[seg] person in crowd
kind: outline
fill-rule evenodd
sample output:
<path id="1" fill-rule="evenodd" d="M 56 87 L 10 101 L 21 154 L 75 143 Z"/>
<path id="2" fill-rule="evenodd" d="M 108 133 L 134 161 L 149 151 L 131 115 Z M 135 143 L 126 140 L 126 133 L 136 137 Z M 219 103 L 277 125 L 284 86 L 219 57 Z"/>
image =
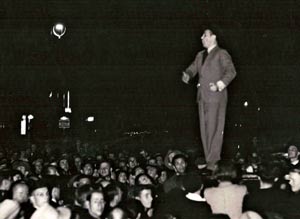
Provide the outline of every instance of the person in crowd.
<path id="1" fill-rule="evenodd" d="M 201 195 L 201 191 L 203 188 L 203 183 L 202 179 L 200 175 L 196 173 L 187 173 L 183 179 L 182 187 L 178 187 L 173 189 L 164 196 L 163 201 L 159 202 L 155 214 L 155 218 L 168 218 L 168 217 L 184 219 L 190 219 L 207 218 L 212 213 L 209 206 Z"/>
<path id="2" fill-rule="evenodd" d="M 134 156 L 130 156 L 128 159 L 128 165 L 129 171 L 130 171 L 135 168 L 135 167 L 139 165 L 137 161 L 137 158 Z"/>
<path id="3" fill-rule="evenodd" d="M 69 176 L 73 175 L 71 173 L 68 159 L 66 157 L 62 157 L 59 161 L 58 163 L 59 169 L 59 174 L 62 176 Z"/>
<path id="4" fill-rule="evenodd" d="M 104 192 L 106 199 L 106 205 L 105 212 L 103 213 L 106 217 L 107 216 L 109 212 L 120 205 L 123 199 L 123 192 L 120 186 L 116 183 L 110 183 L 109 185 L 104 188 Z"/>
<path id="5" fill-rule="evenodd" d="M 81 156 L 78 154 L 77 154 L 73 156 L 73 167 L 72 172 L 73 174 L 77 174 L 81 173 L 81 169 L 83 161 L 82 160 Z"/>
<path id="6" fill-rule="evenodd" d="M 89 215 L 88 217 L 84 217 L 84 219 L 101 219 L 102 217 L 103 212 L 106 204 L 103 192 L 99 190 L 94 190 L 90 192 L 90 193 L 87 197 L 87 207 Z"/>
<path id="7" fill-rule="evenodd" d="M 18 181 L 20 182 L 15 182 L 12 186 L 12 199 L 6 199 L 0 203 L 0 219 L 15 219 L 20 214 L 21 206 L 23 203 L 27 202 L 28 198 L 28 193 L 29 189 L 28 185 L 24 182 L 22 181 Z"/>
<path id="8" fill-rule="evenodd" d="M 10 189 L 12 182 L 11 176 L 9 171 L 3 171 L 1 172 L 0 173 L 0 202 L 7 198 L 8 192 Z"/>
<path id="9" fill-rule="evenodd" d="M 163 186 L 164 188 L 164 192 L 167 193 L 173 189 L 176 188 L 180 188 L 182 185 L 182 181 L 186 173 L 187 163 L 186 157 L 184 154 L 180 153 L 179 153 L 175 155 L 172 160 L 172 167 L 175 173 L 174 175 L 169 178 L 165 181 Z"/>
<path id="10" fill-rule="evenodd" d="M 33 182 L 31 186 L 31 190 L 32 190 L 29 198 L 35 210 L 30 219 L 42 219 L 40 218 L 47 219 L 57 219 L 58 217 L 58 213 L 55 208 L 50 205 L 49 201 L 49 193 L 48 188 L 46 182 L 39 180 L 40 181 Z"/>
<path id="11" fill-rule="evenodd" d="M 82 174 L 89 176 L 93 176 L 94 170 L 93 163 L 91 161 L 87 161 L 83 163 L 81 173 L 82 171 Z"/>
<path id="12" fill-rule="evenodd" d="M 39 177 L 37 178 L 42 178 L 43 164 L 43 160 L 40 158 L 36 158 L 38 159 L 34 160 L 32 164 L 33 168 L 33 172 L 34 176 Z"/>
<path id="13" fill-rule="evenodd" d="M 236 76 L 236 71 L 230 55 L 227 51 L 218 46 L 216 30 L 212 30 L 212 28 L 205 30 L 201 38 L 204 49 L 197 54 L 195 59 L 189 67 L 182 73 L 182 81 L 185 83 L 189 83 L 190 79 L 198 75 L 197 93 L 197 97 L 200 126 L 200 134 L 208 169 L 214 170 L 216 166 L 216 162 L 220 160 L 222 148 L 227 100 L 227 87 Z"/>
<path id="14" fill-rule="evenodd" d="M 104 160 L 100 162 L 99 166 L 99 170 L 98 170 L 100 178 L 103 180 L 110 181 L 111 179 L 111 173 L 112 169 L 111 164 L 109 161 L 105 160 Z"/>
<path id="15" fill-rule="evenodd" d="M 215 177 L 216 177 L 219 183 L 217 187 L 206 188 L 204 192 L 204 197 L 209 205 L 210 205 L 211 209 L 214 214 L 227 214 L 232 219 L 239 219 L 242 213 L 242 206 L 244 197 L 247 193 L 247 189 L 245 185 L 232 184 L 233 179 L 235 179 L 236 175 L 236 170 L 232 162 L 225 160 L 226 161 L 221 160 L 218 165 L 218 167 L 215 173 Z"/>
<path id="16" fill-rule="evenodd" d="M 157 182 L 158 178 L 158 167 L 154 165 L 147 165 L 145 169 L 146 169 L 146 173 L 150 176 L 155 183 Z"/>
<path id="17" fill-rule="evenodd" d="M 126 212 L 122 209 L 117 207 L 117 208 L 112 209 L 109 213 L 107 217 L 107 219 L 128 219 Z"/>
<path id="18" fill-rule="evenodd" d="M 289 168 L 298 168 L 300 167 L 299 152 L 298 147 L 296 145 L 292 144 L 293 145 L 289 145 L 287 151 L 287 159 L 289 160 L 287 160 Z"/>
<path id="19" fill-rule="evenodd" d="M 126 206 L 129 217 L 134 218 L 144 219 L 148 219 L 153 217 L 153 201 L 152 190 L 152 186 L 148 185 L 137 185 L 136 187 L 135 185 L 134 196 L 134 200 L 130 200 L 128 201 Z"/>
<path id="20" fill-rule="evenodd" d="M 285 209 L 283 209 L 282 201 L 287 199 L 287 193 L 276 186 L 275 185 L 276 181 L 278 180 L 281 175 L 281 171 L 279 167 L 274 163 L 271 162 L 267 163 L 263 163 L 260 167 L 258 173 L 259 177 L 260 189 L 251 191 L 244 197 L 243 207 L 243 211 L 254 211 L 258 213 L 263 216 L 279 214 Z"/>

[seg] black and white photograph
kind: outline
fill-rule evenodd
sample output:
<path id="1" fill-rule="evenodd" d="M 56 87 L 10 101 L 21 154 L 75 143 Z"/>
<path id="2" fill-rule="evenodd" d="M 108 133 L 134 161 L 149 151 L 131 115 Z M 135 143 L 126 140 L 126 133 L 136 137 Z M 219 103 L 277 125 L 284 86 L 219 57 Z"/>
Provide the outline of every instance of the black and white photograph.
<path id="1" fill-rule="evenodd" d="M 300 219 L 300 1 L 294 0 L 71 0 L 1 0 L 0 8 L 0 219 Z"/>

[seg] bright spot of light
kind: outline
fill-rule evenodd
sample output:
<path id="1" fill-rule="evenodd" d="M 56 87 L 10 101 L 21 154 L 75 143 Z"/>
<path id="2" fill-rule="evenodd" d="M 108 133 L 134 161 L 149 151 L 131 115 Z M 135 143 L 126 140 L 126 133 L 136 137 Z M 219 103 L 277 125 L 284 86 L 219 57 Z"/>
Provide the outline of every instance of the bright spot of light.
<path id="1" fill-rule="evenodd" d="M 259 107 L 256 109 L 259 111 L 262 109 Z"/>
<path id="2" fill-rule="evenodd" d="M 244 107 L 247 107 L 248 106 L 248 102 L 246 100 L 244 103 Z"/>
<path id="3" fill-rule="evenodd" d="M 94 122 L 94 116 L 90 116 L 84 121 L 90 122 Z"/>
<path id="4" fill-rule="evenodd" d="M 34 117 L 31 113 L 29 116 L 28 114 L 28 119 L 30 120 L 34 119 Z"/>

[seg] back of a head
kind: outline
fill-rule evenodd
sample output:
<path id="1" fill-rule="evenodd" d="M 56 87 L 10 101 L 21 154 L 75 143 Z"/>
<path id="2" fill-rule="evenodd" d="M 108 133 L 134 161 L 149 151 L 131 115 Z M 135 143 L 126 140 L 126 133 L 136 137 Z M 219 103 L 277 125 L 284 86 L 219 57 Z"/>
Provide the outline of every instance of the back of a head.
<path id="1" fill-rule="evenodd" d="M 241 219 L 263 219 L 259 214 L 253 211 L 247 211 L 245 212 L 244 212 L 240 218 Z"/>
<path id="2" fill-rule="evenodd" d="M 228 160 L 222 160 L 218 162 L 218 166 L 216 172 L 215 171 L 215 176 L 218 180 L 223 181 L 230 181 L 234 179 L 237 175 L 236 168 L 232 162 Z"/>
<path id="3" fill-rule="evenodd" d="M 187 173 L 183 178 L 183 182 L 182 182 L 184 190 L 191 193 L 198 191 L 202 187 L 203 183 L 202 178 L 199 174 L 193 173 Z"/>

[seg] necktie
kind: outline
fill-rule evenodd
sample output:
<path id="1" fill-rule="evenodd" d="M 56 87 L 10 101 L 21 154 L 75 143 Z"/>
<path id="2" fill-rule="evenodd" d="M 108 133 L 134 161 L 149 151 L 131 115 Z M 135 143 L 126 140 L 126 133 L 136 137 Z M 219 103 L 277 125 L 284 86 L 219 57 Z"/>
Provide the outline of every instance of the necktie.
<path id="1" fill-rule="evenodd" d="M 203 65 L 208 54 L 207 50 L 206 49 L 203 53 L 202 61 L 202 65 Z"/>

